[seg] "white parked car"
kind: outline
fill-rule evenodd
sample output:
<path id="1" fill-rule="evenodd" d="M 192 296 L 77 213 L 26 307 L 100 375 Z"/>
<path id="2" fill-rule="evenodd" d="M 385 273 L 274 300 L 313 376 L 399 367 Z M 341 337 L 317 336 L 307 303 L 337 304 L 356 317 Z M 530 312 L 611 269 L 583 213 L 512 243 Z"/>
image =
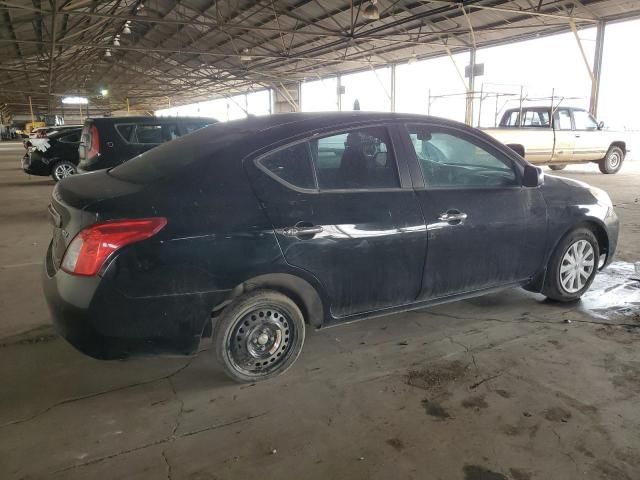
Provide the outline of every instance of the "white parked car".
<path id="1" fill-rule="evenodd" d="M 628 151 L 627 143 L 620 132 L 605 130 L 603 122 L 599 122 L 588 112 L 583 109 L 568 107 L 559 107 L 554 110 L 548 107 L 528 107 L 509 109 L 504 114 L 498 128 L 482 129 L 488 134 L 510 147 L 530 162 L 536 164 L 548 165 L 552 170 L 560 170 L 568 164 L 591 162 L 598 163 L 601 172 L 607 174 L 618 173 Z"/>

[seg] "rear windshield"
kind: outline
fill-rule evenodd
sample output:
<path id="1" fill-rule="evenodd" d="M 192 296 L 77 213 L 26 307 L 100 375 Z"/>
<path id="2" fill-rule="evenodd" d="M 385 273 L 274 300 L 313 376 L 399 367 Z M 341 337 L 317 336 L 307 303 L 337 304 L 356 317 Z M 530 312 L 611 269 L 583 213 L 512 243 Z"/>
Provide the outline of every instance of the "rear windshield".
<path id="1" fill-rule="evenodd" d="M 251 130 L 228 123 L 224 124 L 220 123 L 201 129 L 191 134 L 163 144 L 135 157 L 120 165 L 109 170 L 109 174 L 117 178 L 135 183 L 148 183 L 165 178 L 172 178 L 182 170 L 191 167 L 193 163 L 199 160 L 215 161 L 216 154 L 240 141 L 250 134 Z"/>

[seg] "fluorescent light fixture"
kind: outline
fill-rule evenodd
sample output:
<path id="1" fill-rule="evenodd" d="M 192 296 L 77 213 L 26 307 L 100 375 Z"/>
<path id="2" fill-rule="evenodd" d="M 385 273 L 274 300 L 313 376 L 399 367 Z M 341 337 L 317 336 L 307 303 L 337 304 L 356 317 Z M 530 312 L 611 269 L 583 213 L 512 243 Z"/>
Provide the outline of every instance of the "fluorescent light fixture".
<path id="1" fill-rule="evenodd" d="M 67 104 L 88 104 L 88 99 L 85 97 L 70 96 L 72 97 L 65 97 L 62 99 L 62 103 Z"/>

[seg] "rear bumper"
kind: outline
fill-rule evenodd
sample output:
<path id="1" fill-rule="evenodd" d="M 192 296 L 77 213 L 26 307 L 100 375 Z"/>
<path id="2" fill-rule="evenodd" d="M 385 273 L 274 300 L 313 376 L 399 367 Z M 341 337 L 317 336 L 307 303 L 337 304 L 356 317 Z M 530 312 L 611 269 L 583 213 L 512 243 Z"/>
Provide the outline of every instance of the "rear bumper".
<path id="1" fill-rule="evenodd" d="M 211 302 L 221 301 L 225 294 L 217 291 L 215 296 L 198 294 L 132 298 L 111 287 L 107 279 L 100 277 L 84 277 L 71 275 L 59 269 L 54 270 L 49 247 L 42 277 L 44 294 L 54 323 L 61 336 L 82 353 L 97 359 L 120 359 L 137 355 L 171 354 L 190 355 L 197 350 L 205 323 L 210 318 Z"/>
<path id="2" fill-rule="evenodd" d="M 26 153 L 21 160 L 21 166 L 24 172 L 30 175 L 42 176 L 46 176 L 50 175 L 49 165 L 45 164 L 38 159 L 31 157 Z"/>

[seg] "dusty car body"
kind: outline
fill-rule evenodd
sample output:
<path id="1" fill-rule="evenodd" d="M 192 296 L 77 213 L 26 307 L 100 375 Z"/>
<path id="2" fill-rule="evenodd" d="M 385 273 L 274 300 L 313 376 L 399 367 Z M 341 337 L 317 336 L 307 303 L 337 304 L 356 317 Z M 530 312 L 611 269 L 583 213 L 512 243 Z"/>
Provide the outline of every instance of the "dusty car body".
<path id="1" fill-rule="evenodd" d="M 532 163 L 538 165 L 548 165 L 553 169 L 558 170 L 569 164 L 592 162 L 598 163 L 602 173 L 616 173 L 621 167 L 628 150 L 624 135 L 619 132 L 609 131 L 590 114 L 581 108 L 559 107 L 555 109 L 548 107 L 524 107 L 511 109 L 504 113 L 498 128 L 489 128 L 483 130 L 496 139 L 509 146 Z"/>
<path id="2" fill-rule="evenodd" d="M 353 112 L 325 114 L 282 114 L 214 125 L 160 146 L 114 169 L 64 179 L 54 189 L 49 209 L 53 238 L 46 253 L 43 284 L 50 311 L 62 335 L 81 351 L 98 358 L 120 358 L 139 353 L 195 353 L 201 337 L 212 335 L 219 360 L 232 378 L 241 381 L 258 381 L 281 373 L 294 362 L 304 343 L 305 324 L 315 328 L 447 302 L 519 285 L 561 301 L 575 300 L 587 290 L 597 271 L 613 259 L 618 235 L 618 220 L 606 193 L 578 182 L 546 175 L 511 150 L 480 131 L 455 122 L 425 116 Z"/>

